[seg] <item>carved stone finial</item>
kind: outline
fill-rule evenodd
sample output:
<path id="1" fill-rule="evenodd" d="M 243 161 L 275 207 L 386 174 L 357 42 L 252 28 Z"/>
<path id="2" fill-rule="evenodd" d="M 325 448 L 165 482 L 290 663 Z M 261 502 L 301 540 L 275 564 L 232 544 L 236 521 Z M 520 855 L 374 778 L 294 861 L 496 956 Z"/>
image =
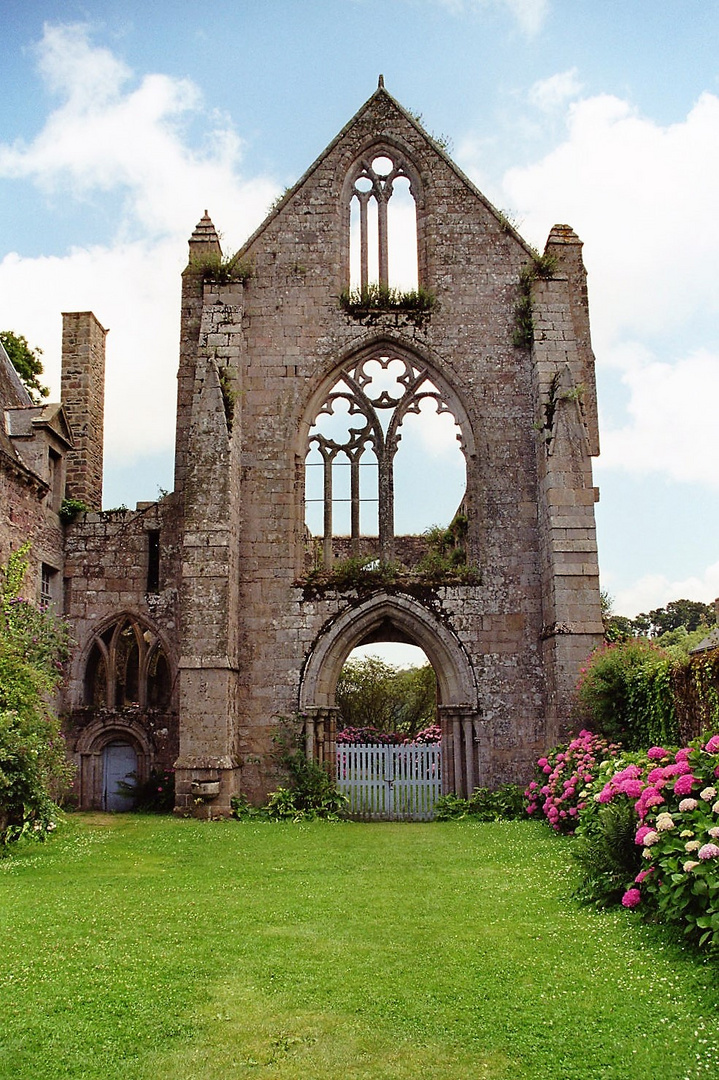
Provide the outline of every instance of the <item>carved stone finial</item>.
<path id="1" fill-rule="evenodd" d="M 378 89 L 384 89 L 385 84 L 384 83 L 384 78 L 383 74 L 380 74 L 378 80 Z"/>

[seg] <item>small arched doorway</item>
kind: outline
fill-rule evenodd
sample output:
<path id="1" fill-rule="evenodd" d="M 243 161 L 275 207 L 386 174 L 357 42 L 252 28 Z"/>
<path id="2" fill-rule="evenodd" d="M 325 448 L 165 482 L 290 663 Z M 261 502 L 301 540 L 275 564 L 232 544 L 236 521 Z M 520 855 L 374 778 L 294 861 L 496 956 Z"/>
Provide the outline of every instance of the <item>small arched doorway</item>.
<path id="1" fill-rule="evenodd" d="M 103 809 L 110 811 L 127 811 L 134 807 L 134 796 L 123 785 L 134 786 L 138 776 L 138 756 L 136 750 L 129 742 L 115 741 L 106 744 L 102 753 L 102 799 Z"/>
<path id="2" fill-rule="evenodd" d="M 473 670 L 465 650 L 450 627 L 411 596 L 380 593 L 341 614 L 320 634 L 307 658 L 300 685 L 299 706 L 305 720 L 305 747 L 307 755 L 321 762 L 333 772 L 337 769 L 336 729 L 338 714 L 335 691 L 344 662 L 355 647 L 375 642 L 397 641 L 415 645 L 424 651 L 436 673 L 439 721 L 442 731 L 443 763 L 441 788 L 443 792 L 469 793 L 481 782 L 484 733 L 480 719 L 476 684 Z"/>

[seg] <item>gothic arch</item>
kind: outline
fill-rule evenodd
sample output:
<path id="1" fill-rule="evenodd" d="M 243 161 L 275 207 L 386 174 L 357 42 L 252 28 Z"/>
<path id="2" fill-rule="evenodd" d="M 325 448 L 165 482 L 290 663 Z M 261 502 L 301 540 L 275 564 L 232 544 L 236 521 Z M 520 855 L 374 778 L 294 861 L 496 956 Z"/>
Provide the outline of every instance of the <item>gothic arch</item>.
<path id="1" fill-rule="evenodd" d="M 417 286 L 426 287 L 425 195 L 425 184 L 415 163 L 413 151 L 399 139 L 384 135 L 367 141 L 347 168 L 341 191 L 340 209 L 342 218 L 341 235 L 341 259 L 343 288 L 350 287 L 350 233 L 353 201 L 357 201 L 361 207 L 359 230 L 364 239 L 359 241 L 365 250 L 359 284 L 363 289 L 373 282 L 368 274 L 366 242 L 367 238 L 367 207 L 370 202 L 375 201 L 380 219 L 384 216 L 384 226 L 378 223 L 378 283 L 382 288 L 398 284 L 388 277 L 388 253 L 387 214 L 396 181 L 407 180 L 409 193 L 414 202 L 416 221 L 416 254 Z M 388 159 L 393 165 L 386 175 L 378 176 L 373 169 L 373 163 L 379 159 Z M 365 190 L 361 191 L 363 180 L 366 184 Z"/>
<path id="2" fill-rule="evenodd" d="M 76 673 L 79 699 L 75 704 L 113 710 L 131 704 L 143 709 L 160 707 L 169 710 L 174 680 L 174 666 L 169 647 L 163 636 L 152 622 L 139 612 L 128 609 L 101 620 L 93 629 L 76 660 Z M 117 687 L 120 680 L 120 636 L 124 632 L 128 638 L 129 652 L 134 670 L 133 677 L 137 685 L 137 694 L 130 693 L 130 700 L 118 700 Z M 163 693 L 156 684 L 158 676 L 166 686 Z M 123 687 L 127 690 L 127 670 L 122 673 Z"/>
<path id="3" fill-rule="evenodd" d="M 359 645 L 382 640 L 397 640 L 416 644 L 424 650 L 435 671 L 438 689 L 438 710 L 444 750 L 443 790 L 469 795 L 483 778 L 482 744 L 485 740 L 475 673 L 466 651 L 450 627 L 410 595 L 392 595 L 382 592 L 342 612 L 320 633 L 306 659 L 300 682 L 299 709 L 305 720 L 305 753 L 334 771 L 336 754 L 335 738 L 337 714 L 335 691 L 341 669 L 350 652 Z"/>
<path id="4" fill-rule="evenodd" d="M 322 562 L 328 568 L 336 557 L 333 540 L 347 535 L 353 556 L 370 553 L 389 563 L 393 558 L 396 522 L 395 477 L 403 430 L 409 441 L 422 412 L 426 408 L 456 424 L 457 445 L 463 457 L 466 482 L 449 512 L 453 515 L 462 499 L 462 513 L 472 515 L 469 459 L 474 456 L 474 435 L 459 393 L 424 350 L 409 347 L 399 336 L 373 335 L 351 350 L 328 372 L 310 396 L 298 426 L 297 465 L 297 489 L 304 494 L 306 516 L 298 512 L 298 519 L 304 517 L 306 539 L 322 537 Z M 336 528 L 335 506 L 348 515 L 343 527 Z M 363 549 L 362 538 L 376 537 L 376 548 Z M 347 490 L 335 491 L 337 479 Z M 406 480 L 397 493 L 406 495 Z"/>
<path id="5" fill-rule="evenodd" d="M 301 711 L 316 708 L 331 708 L 335 706 L 334 693 L 341 669 L 349 653 L 357 646 L 373 640 L 381 640 L 384 633 L 392 635 L 384 640 L 405 640 L 417 645 L 425 651 L 436 672 L 440 705 L 445 708 L 478 711 L 477 688 L 473 669 L 466 653 L 453 631 L 415 599 L 407 595 L 394 595 L 379 593 L 355 607 L 346 609 L 320 634 L 306 660 L 300 686 L 299 703 Z"/>
<path id="6" fill-rule="evenodd" d="M 105 786 L 104 781 L 105 753 L 109 747 L 118 744 L 126 744 L 134 749 L 137 764 L 136 772 L 139 783 L 148 779 L 153 756 L 153 748 L 147 733 L 139 719 L 122 714 L 112 715 L 105 714 L 94 719 L 80 732 L 74 752 L 78 763 L 78 786 L 77 795 L 80 809 L 104 809 Z"/>

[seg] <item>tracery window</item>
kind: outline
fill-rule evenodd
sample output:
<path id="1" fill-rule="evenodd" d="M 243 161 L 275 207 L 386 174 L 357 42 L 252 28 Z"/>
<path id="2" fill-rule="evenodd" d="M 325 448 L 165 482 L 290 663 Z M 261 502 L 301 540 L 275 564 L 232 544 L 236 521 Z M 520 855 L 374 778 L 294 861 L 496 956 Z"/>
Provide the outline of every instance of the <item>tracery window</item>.
<path id="1" fill-rule="evenodd" d="M 134 618 L 127 616 L 114 623 L 95 639 L 86 664 L 84 686 L 84 704 L 94 707 L 116 709 L 131 706 L 163 709 L 168 707 L 171 693 L 171 682 L 169 665 L 157 635 Z"/>
<path id="2" fill-rule="evenodd" d="M 350 203 L 350 286 L 365 291 L 374 283 L 382 289 L 392 287 L 407 290 L 417 289 L 418 281 L 416 197 L 410 167 L 399 152 L 383 150 L 381 154 L 370 153 L 358 163 L 352 184 Z"/>
<path id="3" fill-rule="evenodd" d="M 462 465 L 460 487 L 450 517 L 461 499 L 465 481 L 462 431 L 456 417 L 457 409 L 448 390 L 441 387 L 439 380 L 423 361 L 385 348 L 344 364 L 311 422 L 305 466 L 306 527 L 313 536 L 322 536 L 325 566 L 332 562 L 332 536 L 350 536 L 352 553 L 360 554 L 360 537 L 377 537 L 379 557 L 389 562 L 393 556 L 396 462 L 404 424 L 433 422 L 449 434 Z M 424 498 L 430 507 L 435 493 L 422 484 L 427 478 L 419 460 L 410 469 L 422 490 L 417 504 Z M 408 531 L 422 532 L 423 526 Z"/>

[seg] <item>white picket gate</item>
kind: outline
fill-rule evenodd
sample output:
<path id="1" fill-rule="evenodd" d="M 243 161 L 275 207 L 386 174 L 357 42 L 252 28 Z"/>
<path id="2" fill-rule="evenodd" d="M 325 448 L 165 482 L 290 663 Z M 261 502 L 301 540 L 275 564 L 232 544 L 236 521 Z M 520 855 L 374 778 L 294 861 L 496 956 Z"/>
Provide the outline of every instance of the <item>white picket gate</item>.
<path id="1" fill-rule="evenodd" d="M 337 786 L 350 800 L 349 811 L 353 816 L 364 819 L 401 820 L 429 820 L 433 818 L 435 804 L 441 793 L 441 744 L 413 744 L 385 745 L 369 744 L 359 745 L 337 744 Z"/>

